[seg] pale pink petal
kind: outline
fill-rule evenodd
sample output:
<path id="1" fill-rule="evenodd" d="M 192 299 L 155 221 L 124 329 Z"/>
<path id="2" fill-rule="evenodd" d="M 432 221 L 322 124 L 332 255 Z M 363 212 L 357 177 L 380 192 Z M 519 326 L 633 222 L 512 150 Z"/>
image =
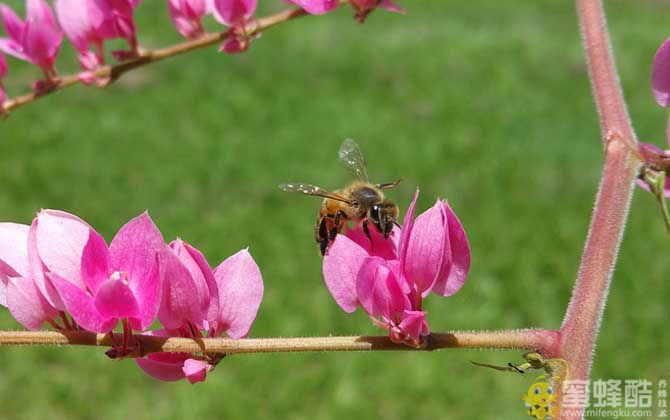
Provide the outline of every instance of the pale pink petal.
<path id="1" fill-rule="evenodd" d="M 183 370 L 184 363 L 191 355 L 187 353 L 152 353 L 143 358 L 137 358 L 136 362 L 141 369 L 150 376 L 162 381 L 177 381 L 182 379 L 186 376 Z"/>
<path id="2" fill-rule="evenodd" d="M 358 297 L 356 289 L 356 280 L 360 269 L 368 254 L 364 249 L 346 236 L 342 235 L 337 236 L 324 258 L 322 267 L 324 279 L 328 289 L 338 305 L 347 313 L 351 313 L 355 311 L 358 303 Z"/>
<path id="3" fill-rule="evenodd" d="M 95 306 L 100 315 L 107 318 L 135 318 L 139 316 L 139 310 L 138 303 L 135 297 L 125 281 L 121 278 L 116 276 L 111 276 L 113 277 L 103 282 L 99 287 L 94 298 Z"/>
<path id="4" fill-rule="evenodd" d="M 0 4 L 0 14 L 2 18 L 3 27 L 10 38 L 16 42 L 20 42 L 21 41 L 24 28 L 24 23 L 16 14 L 11 8 L 4 4 Z"/>
<path id="5" fill-rule="evenodd" d="M 157 255 L 164 251 L 165 246 L 162 235 L 146 211 L 130 221 L 121 228 L 112 241 L 109 248 L 111 271 L 128 272 L 129 285 L 137 295 L 135 284 L 147 278 L 154 265 Z"/>
<path id="6" fill-rule="evenodd" d="M 213 0 L 213 14 L 216 20 L 223 24 L 229 26 L 242 24 L 253 16 L 257 5 L 257 0 Z"/>
<path id="7" fill-rule="evenodd" d="M 62 278 L 55 274 L 49 276 L 54 285 L 58 290 L 65 304 L 67 310 L 78 325 L 89 331 L 99 333 L 106 333 L 112 330 L 117 323 L 117 318 L 109 318 L 101 315 L 97 308 L 93 297 L 70 282 Z"/>
<path id="8" fill-rule="evenodd" d="M 461 223 L 446 201 L 442 202 L 445 211 L 448 223 L 449 240 L 448 242 L 451 249 L 451 267 L 445 266 L 445 270 L 440 275 L 438 280 L 432 290 L 436 293 L 443 296 L 450 296 L 457 292 L 464 284 L 470 267 L 471 255 L 468 239 Z"/>
<path id="9" fill-rule="evenodd" d="M 295 4 L 300 7 L 304 9 L 308 13 L 314 15 L 319 15 L 327 13 L 336 9 L 339 5 L 339 0 L 287 0 L 291 3 Z"/>
<path id="10" fill-rule="evenodd" d="M 45 321 L 52 319 L 56 316 L 56 310 L 48 304 L 31 279 L 24 277 L 11 277 L 7 286 L 7 305 L 10 312 L 15 319 L 22 325 L 28 329 L 33 330 L 40 330 Z"/>
<path id="11" fill-rule="evenodd" d="M 89 41 L 89 36 L 94 32 L 86 6 L 87 0 L 54 0 L 54 6 L 58 19 L 63 30 L 75 47 L 80 53 L 84 52 L 88 49 Z"/>
<path id="12" fill-rule="evenodd" d="M 364 262 L 358 274 L 357 281 L 357 292 L 360 303 L 369 314 L 373 316 L 383 316 L 389 319 L 393 319 L 395 315 L 405 310 L 411 308 L 409 299 L 403 292 L 399 282 L 392 270 L 389 268 L 384 260 L 378 257 L 369 257 Z"/>
<path id="13" fill-rule="evenodd" d="M 666 107 L 670 105 L 670 38 L 667 38 L 658 49 L 653 60 L 652 71 L 652 90 L 657 103 L 662 107 Z"/>
<path id="14" fill-rule="evenodd" d="M 190 272 L 173 251 L 165 252 L 165 272 L 164 276 L 162 297 L 158 314 L 158 318 L 165 328 L 170 329 L 177 329 L 185 325 L 190 321 L 192 322 L 200 329 L 204 328 L 203 323 L 204 315 L 200 297 L 198 293 L 198 288 Z"/>
<path id="15" fill-rule="evenodd" d="M 406 310 L 403 315 L 403 319 L 398 326 L 402 332 L 413 339 L 417 343 L 421 341 L 421 336 L 427 336 L 430 332 L 425 316 L 425 312 L 421 311 L 412 311 Z"/>
<path id="16" fill-rule="evenodd" d="M 130 318 L 130 324 L 134 330 L 144 331 L 153 323 L 158 313 L 162 292 L 162 279 L 164 269 L 161 267 L 163 256 L 157 256 L 152 268 L 147 276 L 129 285 L 138 303 L 140 312 L 138 318 Z"/>
<path id="17" fill-rule="evenodd" d="M 206 319 L 212 321 L 217 319 L 219 307 L 219 297 L 218 288 L 211 268 L 204 256 L 201 252 L 187 243 L 183 242 L 184 247 L 197 266 L 199 270 L 196 270 L 190 263 L 186 257 L 182 260 L 191 273 L 198 272 L 203 275 L 207 288 L 209 303 L 208 303 L 206 298 L 202 303 L 208 306 L 204 309 L 206 313 Z M 200 281 L 197 273 L 194 277 L 197 283 L 201 282 Z"/>
<path id="18" fill-rule="evenodd" d="M 48 271 L 55 273 L 73 283 L 78 287 L 85 288 L 81 273 L 82 252 L 89 239 L 89 232 L 93 230 L 88 224 L 76 216 L 62 211 L 52 210 L 43 210 L 38 214 L 36 235 L 38 255 Z"/>
<path id="19" fill-rule="evenodd" d="M 419 188 L 417 188 L 414 196 L 407 210 L 403 219 L 403 225 L 401 231 L 401 235 L 398 244 L 398 256 L 400 263 L 401 267 L 405 267 L 405 263 L 408 246 L 409 239 L 412 231 L 414 220 L 414 214 L 416 203 L 419 193 Z"/>
<path id="20" fill-rule="evenodd" d="M 348 225 L 345 229 L 345 235 L 350 239 L 360 246 L 371 256 L 378 256 L 387 260 L 397 259 L 397 244 L 400 234 L 400 229 L 394 226 L 391 235 L 386 240 L 380 232 L 376 228 L 372 227 L 369 229 L 371 240 L 366 236 L 360 224 L 357 224 L 352 230 Z"/>
<path id="21" fill-rule="evenodd" d="M 213 367 L 202 360 L 192 359 L 188 359 L 184 362 L 182 370 L 188 381 L 192 384 L 205 381 L 207 372 Z"/>
<path id="22" fill-rule="evenodd" d="M 396 4 L 390 0 L 383 0 L 379 3 L 378 7 L 383 8 L 389 11 L 402 14 L 406 13 L 406 10 L 402 7 Z"/>
<path id="23" fill-rule="evenodd" d="M 82 252 L 81 261 L 81 274 L 85 285 L 92 294 L 97 293 L 99 287 L 104 281 L 108 279 L 110 275 L 109 260 L 109 256 L 106 243 L 103 237 L 92 229 L 89 229 L 89 238 Z"/>
<path id="24" fill-rule="evenodd" d="M 424 296 L 429 293 L 441 270 L 443 262 L 449 263 L 447 223 L 444 209 L 439 200 L 434 206 L 416 218 L 406 246 L 405 262 L 402 269 L 408 281 L 415 285 L 416 290 Z M 445 246 L 447 251 L 445 256 Z"/>
<path id="25" fill-rule="evenodd" d="M 4 38 L 0 38 L 0 51 L 15 57 L 22 60 L 28 60 L 28 57 L 24 54 L 23 48 L 20 44 L 13 40 Z"/>
<path id="26" fill-rule="evenodd" d="M 174 254 L 187 270 L 193 281 L 194 294 L 193 301 L 198 304 L 203 314 L 206 314 L 210 307 L 210 295 L 215 294 L 218 301 L 218 293 L 216 290 L 216 285 L 211 269 L 200 252 L 180 239 L 178 239 L 170 243 L 170 248 Z"/>
<path id="27" fill-rule="evenodd" d="M 4 274 L 11 277 L 23 276 L 24 277 L 29 275 L 27 248 L 29 226 L 15 223 L 0 223 L 0 275 Z"/>
<path id="28" fill-rule="evenodd" d="M 37 241 L 38 218 L 36 217 L 33 221 L 29 230 L 28 237 L 28 259 L 30 275 L 40 291 L 49 304 L 60 310 L 66 310 L 65 305 L 59 293 L 53 285 L 50 279 L 45 276 L 45 267 L 39 255 Z"/>
<path id="29" fill-rule="evenodd" d="M 220 311 L 218 320 L 221 324 L 216 328 L 220 331 L 226 331 L 228 336 L 232 338 L 241 338 L 246 336 L 255 318 L 262 299 L 264 288 L 261 273 L 258 267 L 249 252 L 245 249 L 225 259 L 214 271 L 214 276 L 216 280 L 219 293 L 219 299 Z"/>

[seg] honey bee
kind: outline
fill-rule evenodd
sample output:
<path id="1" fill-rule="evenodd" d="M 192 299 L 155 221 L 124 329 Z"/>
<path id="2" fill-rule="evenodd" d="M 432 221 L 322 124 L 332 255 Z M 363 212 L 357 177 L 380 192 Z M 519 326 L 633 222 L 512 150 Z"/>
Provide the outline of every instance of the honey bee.
<path id="1" fill-rule="evenodd" d="M 315 238 L 320 247 L 321 254 L 325 255 L 338 234 L 349 221 L 356 223 L 361 222 L 363 231 L 371 242 L 369 223 L 386 239 L 390 236 L 394 225 L 397 225 L 398 207 L 395 203 L 385 198 L 382 190 L 395 188 L 401 182 L 402 178 L 390 183 L 374 184 L 369 181 L 365 160 L 359 147 L 352 139 L 345 139 L 338 152 L 339 160 L 358 178 L 346 187 L 332 192 L 310 184 L 302 183 L 286 183 L 278 185 L 281 190 L 289 192 L 298 192 L 309 195 L 323 197 L 319 215 L 315 228 Z"/>

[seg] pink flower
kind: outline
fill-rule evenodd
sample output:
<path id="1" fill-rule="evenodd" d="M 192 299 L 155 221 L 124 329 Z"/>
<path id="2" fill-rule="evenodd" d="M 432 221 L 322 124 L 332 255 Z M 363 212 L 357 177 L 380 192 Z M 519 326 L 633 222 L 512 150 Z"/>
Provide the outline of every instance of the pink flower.
<path id="1" fill-rule="evenodd" d="M 355 17 L 360 23 L 364 22 L 367 17 L 372 11 L 378 7 L 397 13 L 405 13 L 405 9 L 394 3 L 390 0 L 349 0 L 349 2 L 356 11 Z"/>
<path id="2" fill-rule="evenodd" d="M 9 38 L 0 38 L 0 50 L 21 59 L 29 62 L 42 68 L 48 79 L 55 76 L 54 64 L 62 42 L 62 33 L 58 27 L 51 10 L 45 0 L 27 0 L 25 23 L 16 15 L 13 10 L 4 4 L 0 4 L 0 12 L 5 30 Z"/>
<path id="3" fill-rule="evenodd" d="M 11 223 L 0 223 L 0 305 L 7 306 L 13 317 L 26 328 L 33 330 L 40 330 L 44 322 L 52 322 L 58 311 L 50 305 L 44 298 L 31 277 L 28 256 L 28 248 L 29 226 Z"/>
<path id="4" fill-rule="evenodd" d="M 449 296 L 457 292 L 465 282 L 470 263 L 470 250 L 466 235 L 459 220 L 445 201 L 438 200 L 434 206 L 414 219 L 414 209 L 418 194 L 418 190 L 406 213 L 402 229 L 396 230 L 389 240 L 372 235 L 372 244 L 366 243 L 360 227 L 338 236 L 323 262 L 323 272 L 327 287 L 340 307 L 347 312 L 353 312 L 359 304 L 374 318 L 376 323 L 389 330 L 389 335 L 393 340 L 415 346 L 420 345 L 422 335 L 427 335 L 429 331 L 422 308 L 422 301 L 431 291 L 442 296 Z"/>
<path id="5" fill-rule="evenodd" d="M 234 339 L 246 336 L 256 316 L 263 294 L 263 284 L 260 270 L 247 250 L 243 250 L 223 261 L 212 273 L 202 254 L 182 241 L 178 240 L 171 244 L 171 249 L 176 257 L 166 270 L 166 282 L 171 284 L 167 285 L 164 290 L 169 296 L 164 295 L 163 302 L 179 293 L 185 293 L 189 295 L 190 304 L 182 304 L 168 303 L 161 307 L 159 318 L 164 325 L 167 318 L 169 325 L 179 325 L 178 320 L 195 325 L 192 319 L 202 315 L 207 317 L 201 322 L 206 328 L 194 327 L 154 331 L 153 334 L 166 337 L 173 336 L 195 338 L 201 337 L 200 329 L 207 329 L 207 337 L 217 337 L 224 333 Z M 198 357 L 185 353 L 153 353 L 144 358 L 136 359 L 139 366 L 149 375 L 164 381 L 174 381 L 186 378 L 192 383 L 204 380 L 207 374 L 221 359 L 211 356 Z M 183 269 L 177 269 L 174 264 L 178 261 L 183 262 Z M 213 275 L 214 285 L 206 278 Z"/>
<path id="6" fill-rule="evenodd" d="M 246 51 L 253 37 L 246 33 L 246 26 L 250 21 L 256 9 L 257 4 L 256 0 L 213 0 L 213 14 L 216 20 L 225 25 L 230 27 L 227 36 L 219 50 L 231 54 Z"/>
<path id="7" fill-rule="evenodd" d="M 129 321 L 130 329 L 144 331 L 152 324 L 158 312 L 161 293 L 162 269 L 159 261 L 166 252 L 161 233 L 146 212 L 130 221 L 120 229 L 108 248 L 104 240 L 95 230 L 73 216 L 60 215 L 60 220 L 53 220 L 52 225 L 62 223 L 63 233 L 59 238 L 55 236 L 58 227 L 52 226 L 43 234 L 37 233 L 37 252 L 45 267 L 45 286 L 50 283 L 62 302 L 53 302 L 54 306 L 63 305 L 81 327 L 90 331 L 102 333 L 111 331 L 120 319 Z M 82 250 L 83 231 L 87 231 L 87 238 Z M 78 272 L 76 258 L 77 254 L 81 257 Z M 38 229 L 42 222 L 38 219 Z M 79 224 L 76 228 L 72 222 Z M 39 246 L 43 238 L 44 244 Z"/>
<path id="8" fill-rule="evenodd" d="M 658 104 L 663 107 L 668 107 L 670 104 L 670 38 L 667 38 L 658 49 L 655 55 L 652 67 L 652 91 Z"/>
<path id="9" fill-rule="evenodd" d="M 340 3 L 339 0 L 287 0 L 288 2 L 296 5 L 303 9 L 308 13 L 314 15 L 321 15 L 329 12 L 334 10 L 338 8 Z"/>
<path id="10" fill-rule="evenodd" d="M 204 30 L 202 26 L 201 19 L 207 12 L 207 5 L 205 0 L 168 0 L 168 8 L 172 21 L 180 35 L 188 39 L 196 38 L 203 34 Z"/>
<path id="11" fill-rule="evenodd" d="M 3 54 L 1 52 L 0 54 L 0 113 L 2 110 L 2 104 L 6 99 L 7 98 L 3 87 L 2 80 L 6 75 L 7 73 L 7 63 L 5 58 Z"/>

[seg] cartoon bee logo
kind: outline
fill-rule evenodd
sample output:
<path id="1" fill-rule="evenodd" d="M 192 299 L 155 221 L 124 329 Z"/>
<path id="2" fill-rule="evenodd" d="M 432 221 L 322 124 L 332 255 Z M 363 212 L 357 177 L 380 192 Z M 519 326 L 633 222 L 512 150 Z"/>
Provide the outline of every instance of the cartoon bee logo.
<path id="1" fill-rule="evenodd" d="M 526 394 L 521 397 L 529 411 L 525 412 L 534 418 L 541 420 L 546 418 L 551 419 L 555 417 L 559 411 L 556 401 L 557 398 L 553 384 L 560 378 L 556 376 L 549 378 L 545 375 L 540 375 L 530 386 Z"/>

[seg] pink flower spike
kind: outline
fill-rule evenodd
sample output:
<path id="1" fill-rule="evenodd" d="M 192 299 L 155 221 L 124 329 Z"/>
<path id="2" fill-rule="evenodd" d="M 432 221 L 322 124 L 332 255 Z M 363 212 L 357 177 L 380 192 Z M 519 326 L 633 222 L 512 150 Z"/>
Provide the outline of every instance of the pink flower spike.
<path id="1" fill-rule="evenodd" d="M 658 104 L 663 107 L 668 107 L 670 104 L 670 37 L 661 44 L 656 53 L 653 62 L 651 79 L 652 77 L 652 91 Z"/>
<path id="2" fill-rule="evenodd" d="M 237 339 L 246 336 L 255 318 L 262 299 L 264 288 L 261 273 L 250 253 L 245 249 L 227 258 L 213 271 L 219 294 L 219 312 L 217 317 L 214 321 L 215 335 L 220 335 L 224 330 L 229 337 Z"/>
<path id="3" fill-rule="evenodd" d="M 202 17 L 207 13 L 207 5 L 205 0 L 168 0 L 168 10 L 173 23 L 179 34 L 186 38 L 192 39 L 196 38 L 204 33 L 201 21 Z"/>
<path id="4" fill-rule="evenodd" d="M 323 275 L 328 289 L 338 305 L 347 313 L 351 313 L 355 311 L 358 304 L 358 296 L 356 286 L 357 277 L 360 269 L 366 259 L 369 255 L 363 248 L 347 236 L 342 235 L 338 235 L 323 259 Z"/>
<path id="5" fill-rule="evenodd" d="M 54 64 L 62 42 L 62 33 L 57 25 L 52 12 L 45 0 L 27 0 L 26 9 L 26 19 L 23 23 L 10 8 L 4 5 L 0 5 L 0 10 L 5 28 L 11 39 L 0 39 L 0 49 L 6 53 L 30 62 L 42 68 L 47 77 L 51 78 L 55 76 Z"/>
<path id="6" fill-rule="evenodd" d="M 217 21 L 227 26 L 235 26 L 244 25 L 253 15 L 257 6 L 257 0 L 213 0 L 213 15 Z"/>
<path id="7" fill-rule="evenodd" d="M 192 384 L 205 381 L 207 372 L 209 372 L 212 368 L 212 366 L 201 360 L 188 358 L 190 359 L 185 359 L 182 369 L 183 372 L 188 381 Z"/>
<path id="8" fill-rule="evenodd" d="M 303 9 L 308 13 L 312 15 L 321 15 L 332 11 L 338 8 L 340 3 L 339 0 L 288 0 L 288 2 L 296 5 Z"/>

